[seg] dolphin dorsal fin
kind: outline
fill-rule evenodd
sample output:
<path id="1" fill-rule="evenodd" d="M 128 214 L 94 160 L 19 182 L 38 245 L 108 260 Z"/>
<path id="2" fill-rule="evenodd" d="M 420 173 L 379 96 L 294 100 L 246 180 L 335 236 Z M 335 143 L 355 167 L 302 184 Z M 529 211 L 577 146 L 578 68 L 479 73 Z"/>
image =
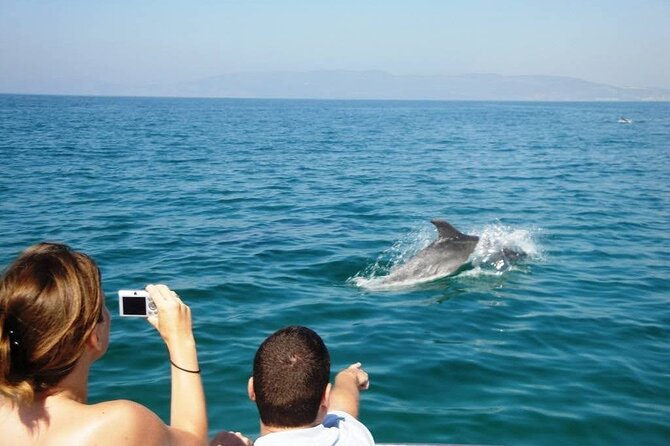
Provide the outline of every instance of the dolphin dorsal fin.
<path id="1" fill-rule="evenodd" d="M 471 241 L 478 240 L 478 237 L 464 234 L 459 231 L 449 223 L 444 220 L 432 220 L 431 223 L 435 225 L 438 231 L 439 239 L 454 240 L 469 240 Z"/>

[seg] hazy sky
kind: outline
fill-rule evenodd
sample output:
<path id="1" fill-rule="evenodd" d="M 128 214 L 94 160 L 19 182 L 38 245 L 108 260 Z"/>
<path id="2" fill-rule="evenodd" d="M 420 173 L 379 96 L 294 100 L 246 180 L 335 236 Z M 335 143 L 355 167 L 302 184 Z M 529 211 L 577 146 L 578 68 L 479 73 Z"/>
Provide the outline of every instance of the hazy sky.
<path id="1" fill-rule="evenodd" d="M 670 0 L 321 0 L 0 0 L 0 91 L 85 80 L 126 84 L 168 83 L 242 71 L 304 71 L 328 69 L 381 70 L 396 74 L 453 74 L 478 73 L 563 75 L 619 86 L 659 87 L 670 88 Z"/>

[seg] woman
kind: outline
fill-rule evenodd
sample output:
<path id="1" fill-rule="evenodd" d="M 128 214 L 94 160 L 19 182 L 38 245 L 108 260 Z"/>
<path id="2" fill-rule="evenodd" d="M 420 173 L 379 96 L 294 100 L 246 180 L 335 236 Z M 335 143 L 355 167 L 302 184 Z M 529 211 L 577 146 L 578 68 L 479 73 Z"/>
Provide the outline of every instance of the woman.
<path id="1" fill-rule="evenodd" d="M 117 400 L 87 405 L 88 374 L 91 364 L 106 352 L 109 340 L 110 315 L 105 306 L 99 270 L 91 258 L 64 245 L 44 243 L 29 248 L 4 272 L 0 284 L 0 446 L 37 445 L 202 445 L 207 443 L 207 424 L 204 394 L 198 364 L 189 308 L 165 285 L 150 285 L 146 288 L 156 305 L 159 315 L 150 317 L 149 321 L 158 331 L 168 347 L 172 373 L 171 423 L 166 426 L 157 415 L 142 405 L 126 400 Z"/>

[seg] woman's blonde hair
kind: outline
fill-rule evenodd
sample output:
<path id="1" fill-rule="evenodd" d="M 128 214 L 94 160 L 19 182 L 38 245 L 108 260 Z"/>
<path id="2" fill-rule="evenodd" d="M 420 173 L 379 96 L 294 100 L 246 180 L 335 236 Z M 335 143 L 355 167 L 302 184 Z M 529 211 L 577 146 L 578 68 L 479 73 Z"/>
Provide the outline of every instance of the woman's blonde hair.
<path id="1" fill-rule="evenodd" d="M 0 283 L 0 394 L 8 397 L 19 404 L 30 404 L 36 395 L 47 392 L 71 371 L 82 354 L 87 340 L 102 316 L 104 300 L 99 269 L 93 260 L 85 254 L 75 251 L 63 244 L 41 243 L 28 248 L 4 271 Z"/>

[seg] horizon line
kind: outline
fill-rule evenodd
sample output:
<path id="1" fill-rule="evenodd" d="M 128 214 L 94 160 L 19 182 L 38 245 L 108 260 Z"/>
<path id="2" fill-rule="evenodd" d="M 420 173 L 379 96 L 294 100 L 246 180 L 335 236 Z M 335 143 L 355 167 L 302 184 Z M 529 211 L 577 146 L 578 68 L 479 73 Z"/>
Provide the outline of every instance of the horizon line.
<path id="1" fill-rule="evenodd" d="M 63 93 L 37 93 L 15 92 L 0 92 L 0 96 L 30 96 L 71 98 L 146 99 L 191 99 L 214 100 L 287 101 L 314 101 L 353 102 L 444 102 L 499 103 L 561 103 L 565 104 L 572 103 L 670 103 L 670 99 L 593 99 L 586 100 L 574 99 L 497 99 L 468 99 L 404 98 L 348 98 L 326 97 L 321 98 L 309 97 L 251 97 L 241 96 L 237 97 L 229 96 L 179 96 L 157 95 L 134 95 L 112 94 L 85 94 Z"/>

